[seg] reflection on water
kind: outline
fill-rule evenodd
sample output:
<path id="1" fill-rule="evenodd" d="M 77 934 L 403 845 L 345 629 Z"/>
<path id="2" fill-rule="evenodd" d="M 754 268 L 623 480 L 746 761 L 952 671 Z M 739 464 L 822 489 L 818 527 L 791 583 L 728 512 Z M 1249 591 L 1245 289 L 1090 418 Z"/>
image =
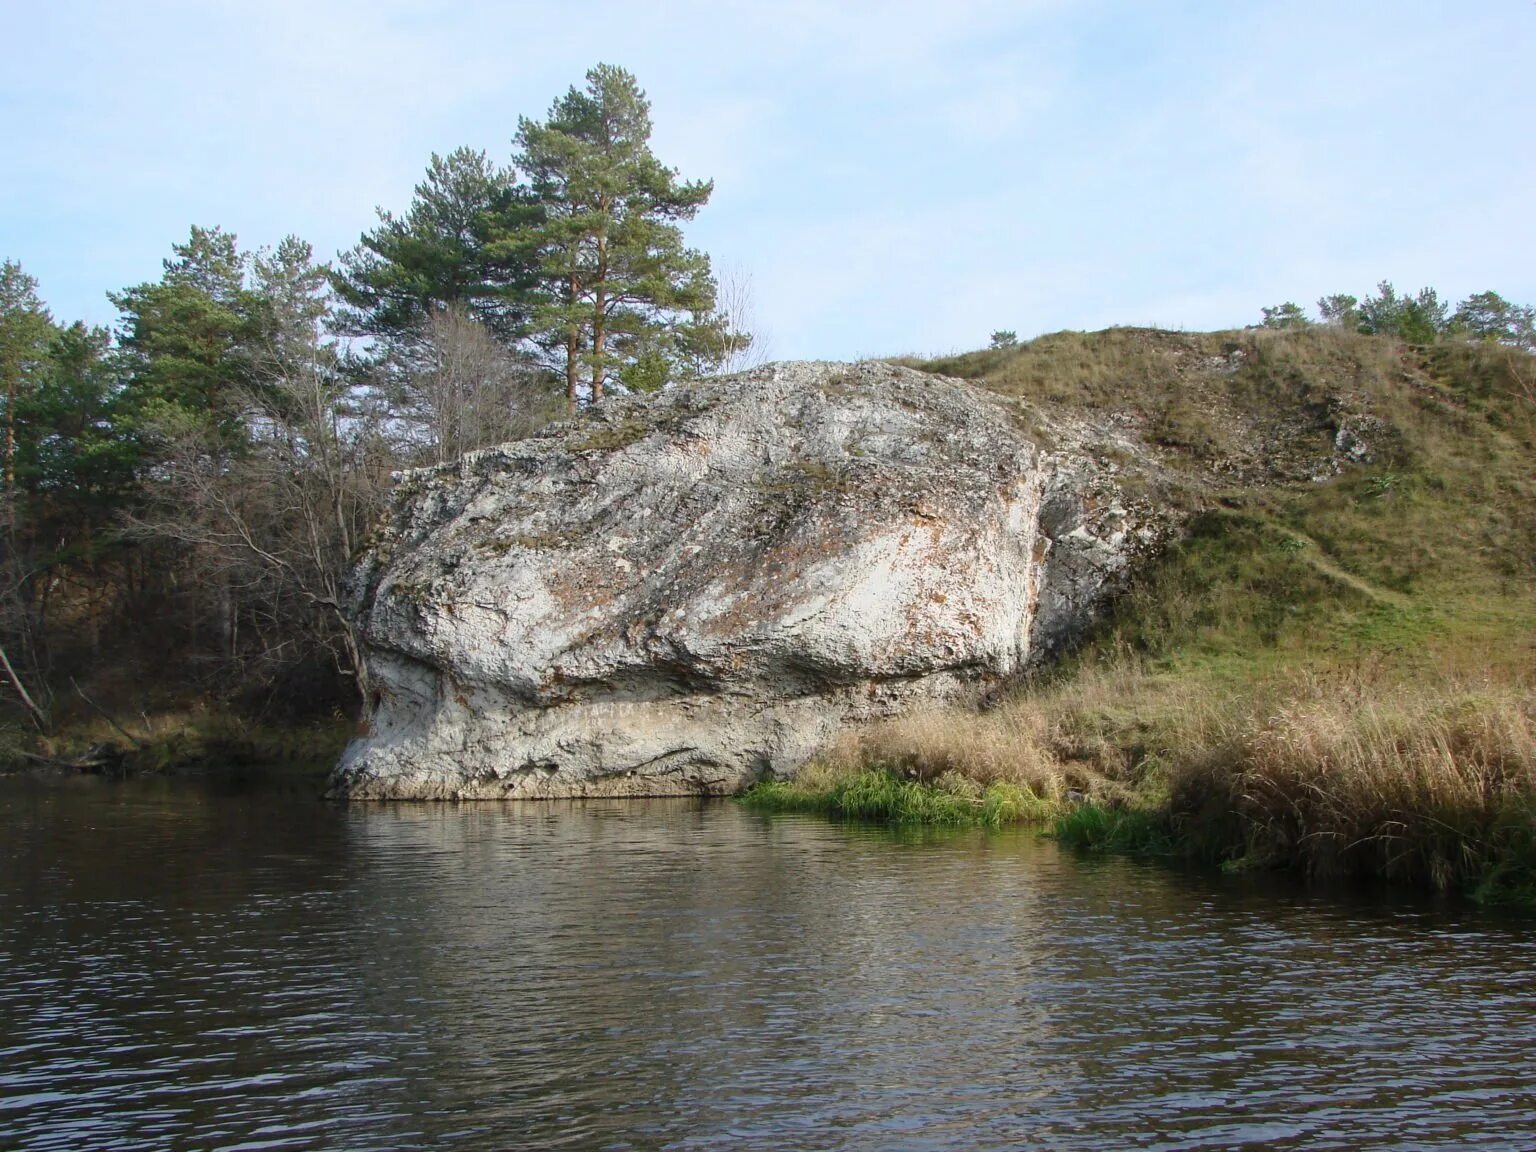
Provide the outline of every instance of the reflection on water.
<path id="1" fill-rule="evenodd" d="M 1527 923 L 1397 897 L 1392 903 L 1174 874 L 1120 861 L 1080 861 L 1027 834 L 906 839 L 807 819 L 754 817 L 727 803 L 675 801 L 340 808 L 271 789 L 219 794 L 192 783 L 0 780 L 0 1149 L 760 1148 L 764 1149 L 1536 1147 L 1536 948 Z"/>

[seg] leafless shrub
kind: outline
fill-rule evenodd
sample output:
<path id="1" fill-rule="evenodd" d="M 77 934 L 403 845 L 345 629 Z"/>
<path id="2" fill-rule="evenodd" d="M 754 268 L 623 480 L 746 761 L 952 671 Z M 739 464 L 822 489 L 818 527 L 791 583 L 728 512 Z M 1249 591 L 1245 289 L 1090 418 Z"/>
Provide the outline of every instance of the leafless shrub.
<path id="1" fill-rule="evenodd" d="M 419 431 L 422 454 L 439 463 L 457 459 L 466 452 L 530 435 L 560 411 L 543 372 L 509 350 L 462 306 L 452 305 L 434 311 L 426 320 L 421 340 L 413 351 L 413 363 L 398 377 L 402 414 Z"/>

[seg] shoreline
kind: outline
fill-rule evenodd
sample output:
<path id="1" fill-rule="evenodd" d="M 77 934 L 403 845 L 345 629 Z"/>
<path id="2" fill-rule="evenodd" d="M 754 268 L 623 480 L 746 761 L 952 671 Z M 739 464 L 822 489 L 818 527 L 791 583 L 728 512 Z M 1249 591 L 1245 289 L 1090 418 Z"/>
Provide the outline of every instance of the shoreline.
<path id="1" fill-rule="evenodd" d="M 748 808 L 914 827 L 1038 827 L 1073 849 L 1170 859 L 1226 871 L 1278 871 L 1323 879 L 1361 877 L 1432 890 L 1463 892 L 1480 902 L 1536 908 L 1536 698 L 1511 668 L 1475 677 L 1416 669 L 1313 667 L 1234 675 L 1230 667 L 1128 664 L 1083 664 L 983 711 L 957 709 L 926 711 L 851 731 L 789 779 L 762 781 L 735 798 Z M 50 738 L 16 736 L 0 749 L 0 772 L 47 770 L 117 776 L 169 776 L 206 770 L 276 767 L 315 779 L 317 794 L 355 729 L 340 717 L 285 725 L 196 708 L 150 715 L 116 731 L 97 720 L 75 721 Z"/>
<path id="2" fill-rule="evenodd" d="M 1076 678 L 1008 700 L 987 712 L 947 711 L 906 717 L 850 735 L 790 781 L 769 781 L 746 793 L 741 802 L 763 811 L 818 812 L 833 818 L 909 825 L 1036 825 L 1078 850 L 1177 859 L 1227 871 L 1284 871 L 1321 879 L 1363 877 L 1432 890 L 1465 892 L 1480 902 L 1536 907 L 1536 700 L 1518 679 L 1320 671 L 1249 679 L 1123 667 L 1080 670 Z"/>
<path id="3" fill-rule="evenodd" d="M 1065 847 L 1087 855 L 1115 855 L 1192 866 L 1206 872 L 1283 874 L 1316 881 L 1381 881 L 1398 888 L 1461 894 L 1476 903 L 1536 911 L 1536 871 L 1529 841 L 1505 843 L 1493 850 L 1476 853 L 1487 861 L 1479 868 L 1443 881 L 1398 875 L 1379 868 L 1315 869 L 1301 856 L 1266 856 L 1240 821 L 1216 819 L 1193 824 L 1168 811 L 1102 803 L 1087 799 L 1064 805 L 1023 790 L 992 786 L 979 799 L 875 768 L 848 779 L 845 786 L 833 789 L 797 787 L 791 780 L 760 783 L 735 799 L 744 806 L 758 812 L 812 814 L 834 820 L 909 829 L 1033 827 Z M 1472 854 L 1475 841 L 1452 839 L 1445 846 Z"/>
<path id="4" fill-rule="evenodd" d="M 190 711 L 150 714 L 124 726 L 88 720 L 65 724 L 49 735 L 9 733 L 0 750 L 0 775 L 42 770 L 75 775 L 135 776 L 175 775 L 200 770 L 270 766 L 312 773 L 321 781 L 333 768 L 355 727 L 352 721 L 342 718 L 280 723 L 244 719 L 232 713 L 198 708 Z"/>

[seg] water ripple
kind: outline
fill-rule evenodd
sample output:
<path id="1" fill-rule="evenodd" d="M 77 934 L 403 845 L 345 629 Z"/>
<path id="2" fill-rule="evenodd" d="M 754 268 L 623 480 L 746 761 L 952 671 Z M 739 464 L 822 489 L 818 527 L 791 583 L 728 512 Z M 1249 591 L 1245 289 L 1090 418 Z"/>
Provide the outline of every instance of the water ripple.
<path id="1" fill-rule="evenodd" d="M 808 820 L 756 818 L 729 805 L 676 802 L 336 808 L 282 794 L 213 795 L 192 785 L 3 782 L 0 796 L 0 1149 L 531 1149 L 1512 1148 L 1536 1147 L 1536 945 L 1526 923 L 1414 898 L 1315 893 L 1295 886 L 1182 875 L 1118 861 L 1079 861 L 1028 835 L 899 837 Z"/>

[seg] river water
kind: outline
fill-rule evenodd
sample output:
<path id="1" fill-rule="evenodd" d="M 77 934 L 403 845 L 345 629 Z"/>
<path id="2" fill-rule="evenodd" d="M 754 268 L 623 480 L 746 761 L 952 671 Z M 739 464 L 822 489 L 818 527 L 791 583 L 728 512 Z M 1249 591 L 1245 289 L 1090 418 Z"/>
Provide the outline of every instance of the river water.
<path id="1" fill-rule="evenodd" d="M 337 807 L 314 800 L 311 786 L 0 779 L 0 1149 L 1071 1149 L 1536 1147 L 1536 937 L 1532 922 L 1415 897 L 1331 893 L 1074 856 L 1027 832 L 906 837 L 809 818 L 759 817 L 728 802 L 675 801 Z"/>

